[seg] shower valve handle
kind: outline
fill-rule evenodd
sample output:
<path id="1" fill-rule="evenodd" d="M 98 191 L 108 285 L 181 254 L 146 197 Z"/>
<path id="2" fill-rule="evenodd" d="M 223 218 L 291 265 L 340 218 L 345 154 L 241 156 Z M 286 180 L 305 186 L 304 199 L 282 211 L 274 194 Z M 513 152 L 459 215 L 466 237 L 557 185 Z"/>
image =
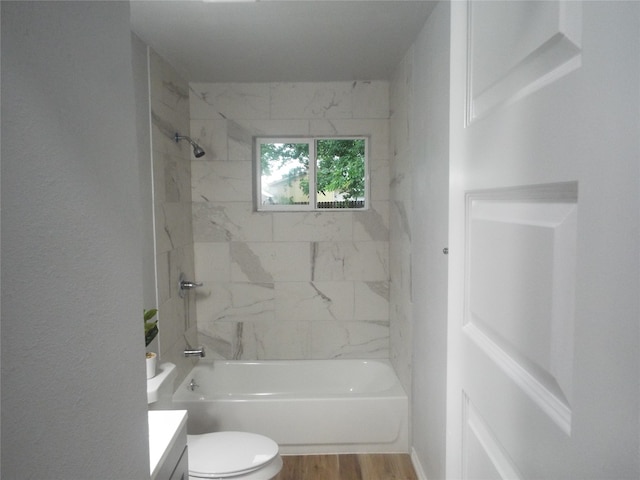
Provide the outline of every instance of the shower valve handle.
<path id="1" fill-rule="evenodd" d="M 184 274 L 181 274 L 179 280 L 179 293 L 180 297 L 184 297 L 185 291 L 188 290 L 194 289 L 198 287 L 203 287 L 203 282 L 197 282 L 186 280 Z"/>

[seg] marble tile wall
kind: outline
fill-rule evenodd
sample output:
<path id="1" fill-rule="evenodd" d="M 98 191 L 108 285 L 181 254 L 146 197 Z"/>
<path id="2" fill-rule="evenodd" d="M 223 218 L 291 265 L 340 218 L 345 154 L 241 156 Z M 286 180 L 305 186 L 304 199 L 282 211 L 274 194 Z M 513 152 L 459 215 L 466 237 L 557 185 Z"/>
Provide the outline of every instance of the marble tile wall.
<path id="1" fill-rule="evenodd" d="M 412 131 L 413 61 L 413 45 L 397 67 L 390 83 L 390 145 L 391 167 L 390 197 L 390 358 L 406 391 L 411 393 L 412 364 L 412 287 L 411 283 L 412 267 L 412 220 L 413 216 L 412 189 L 412 160 L 415 154 Z"/>
<path id="2" fill-rule="evenodd" d="M 389 354 L 389 125 L 389 83 L 384 81 L 360 82 L 229 84 L 190 83 L 191 136 L 208 152 L 206 156 L 192 161 L 193 234 L 196 278 L 206 285 L 197 292 L 196 303 L 199 340 L 220 359 L 287 359 L 388 358 Z M 370 135 L 371 208 L 367 211 L 325 212 L 255 212 L 253 208 L 252 157 L 253 137 L 262 135 Z"/>
<path id="3" fill-rule="evenodd" d="M 197 333 L 195 315 L 195 296 L 191 294 L 181 299 L 178 293 L 178 281 L 181 271 L 190 279 L 195 279 L 192 228 L 191 205 L 191 163 L 192 149 L 186 141 L 176 143 L 173 138 L 176 132 L 188 135 L 190 124 L 188 83 L 165 61 L 150 49 L 149 55 L 152 153 L 153 163 L 153 179 L 156 252 L 156 282 L 159 326 L 158 349 L 161 362 L 171 362 L 177 365 L 180 379 L 190 370 L 194 360 L 184 358 L 183 351 L 187 341 L 193 345 L 197 345 Z"/>

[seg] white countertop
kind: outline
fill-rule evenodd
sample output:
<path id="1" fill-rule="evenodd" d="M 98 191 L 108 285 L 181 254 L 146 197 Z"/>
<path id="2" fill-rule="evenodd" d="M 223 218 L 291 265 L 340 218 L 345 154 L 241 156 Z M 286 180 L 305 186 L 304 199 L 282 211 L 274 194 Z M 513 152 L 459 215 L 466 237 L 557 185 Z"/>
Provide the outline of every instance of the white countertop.
<path id="1" fill-rule="evenodd" d="M 149 445 L 150 467 L 151 479 L 155 478 L 166 457 L 173 446 L 180 430 L 186 424 L 187 414 L 186 410 L 153 410 L 148 412 L 149 434 Z"/>

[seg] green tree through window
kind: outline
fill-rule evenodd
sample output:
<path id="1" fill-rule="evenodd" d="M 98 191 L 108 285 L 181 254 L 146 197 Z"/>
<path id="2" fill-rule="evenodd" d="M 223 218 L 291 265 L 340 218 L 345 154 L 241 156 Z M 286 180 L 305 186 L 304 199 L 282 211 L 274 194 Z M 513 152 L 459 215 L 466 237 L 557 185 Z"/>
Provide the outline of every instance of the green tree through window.
<path id="1" fill-rule="evenodd" d="M 336 191 L 343 195 L 344 200 L 355 200 L 364 196 L 365 182 L 365 150 L 364 139 L 328 139 L 316 141 L 317 169 L 317 191 L 324 193 L 328 191 Z"/>

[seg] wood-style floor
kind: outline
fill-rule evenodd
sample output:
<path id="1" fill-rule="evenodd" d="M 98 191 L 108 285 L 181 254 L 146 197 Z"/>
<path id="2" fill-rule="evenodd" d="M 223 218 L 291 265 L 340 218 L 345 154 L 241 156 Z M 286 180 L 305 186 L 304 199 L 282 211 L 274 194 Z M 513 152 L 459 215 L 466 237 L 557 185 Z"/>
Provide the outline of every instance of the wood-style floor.
<path id="1" fill-rule="evenodd" d="M 338 455 L 319 455 L 283 456 L 283 468 L 275 480 L 417 480 L 409 455 L 403 454 L 342 454 Z"/>

